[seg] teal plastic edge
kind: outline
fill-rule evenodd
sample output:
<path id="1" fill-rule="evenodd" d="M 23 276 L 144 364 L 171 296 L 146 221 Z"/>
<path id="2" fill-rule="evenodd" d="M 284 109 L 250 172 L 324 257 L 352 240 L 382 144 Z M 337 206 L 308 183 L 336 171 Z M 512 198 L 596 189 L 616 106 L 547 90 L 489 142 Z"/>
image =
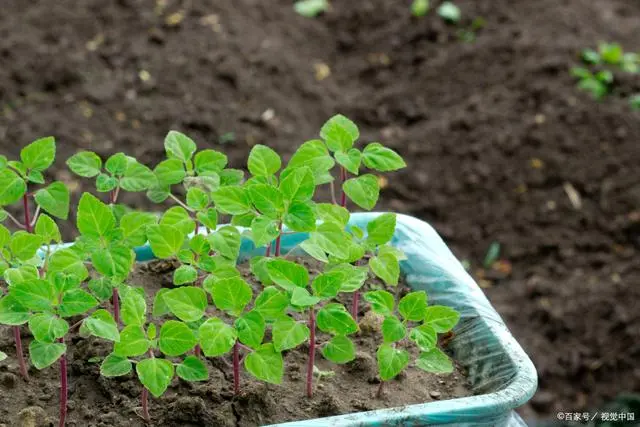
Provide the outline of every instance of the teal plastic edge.
<path id="1" fill-rule="evenodd" d="M 439 303 L 452 306 L 461 311 L 461 320 L 455 331 L 456 335 L 450 346 L 454 349 L 454 356 L 470 371 L 474 392 L 485 391 L 474 396 L 358 413 L 278 424 L 277 427 L 321 427 L 338 426 L 353 427 L 451 425 L 460 426 L 508 426 L 523 425 L 522 421 L 513 410 L 528 401 L 537 389 L 537 375 L 534 365 L 513 337 L 482 291 L 431 226 L 425 222 L 410 216 L 398 214 L 396 231 L 392 243 L 404 251 L 408 259 L 402 262 L 401 267 L 409 285 L 414 289 L 426 289 L 431 303 Z M 350 224 L 366 229 L 366 224 L 382 213 L 356 213 L 351 216 Z M 307 237 L 304 233 L 283 235 L 282 246 L 284 251 L 289 251 Z M 244 238 L 241 249 L 241 259 L 263 253 L 264 248 L 255 248 L 250 240 Z M 149 246 L 136 247 L 137 261 L 147 261 L 155 258 Z"/>

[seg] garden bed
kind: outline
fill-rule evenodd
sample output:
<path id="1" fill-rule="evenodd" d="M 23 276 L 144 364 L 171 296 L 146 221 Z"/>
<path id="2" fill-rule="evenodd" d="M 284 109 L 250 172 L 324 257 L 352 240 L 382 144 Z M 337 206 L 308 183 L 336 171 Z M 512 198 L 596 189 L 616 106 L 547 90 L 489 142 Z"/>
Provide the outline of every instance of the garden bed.
<path id="1" fill-rule="evenodd" d="M 244 373 L 241 379 L 242 393 L 234 397 L 231 367 L 219 358 L 208 360 L 209 381 L 201 383 L 189 383 L 176 379 L 164 397 L 151 400 L 150 407 L 154 425 L 206 426 L 253 426 L 387 408 L 467 396 L 472 395 L 464 372 L 458 365 L 452 374 L 438 375 L 428 373 L 411 366 L 396 379 L 387 384 L 382 398 L 375 397 L 379 383 L 375 355 L 380 335 L 380 319 L 363 304 L 360 313 L 360 331 L 354 339 L 359 350 L 355 360 L 345 365 L 335 365 L 319 357 L 315 366 L 329 375 L 317 380 L 314 398 L 308 399 L 304 393 L 304 379 L 308 353 L 306 345 L 287 352 L 285 359 L 287 373 L 281 385 L 265 384 Z M 100 361 L 112 350 L 110 345 L 92 337 L 84 338 L 74 334 L 69 337 L 69 403 L 68 426 L 108 426 L 119 425 L 142 426 L 146 424 L 139 418 L 141 385 L 134 375 L 109 379 L 100 376 Z M 0 365 L 0 419 L 9 421 L 11 426 L 44 426 L 57 423 L 58 372 L 53 369 L 39 371 L 31 368 L 31 380 L 26 384 L 19 376 L 18 366 L 13 357 L 13 342 L 8 329 L 3 327 L 0 348 L 12 357 L 11 363 Z M 172 287 L 172 275 L 176 265 L 166 260 L 138 264 L 130 280 L 131 285 L 144 287 L 148 293 L 147 303 L 151 307 L 154 294 L 163 287 Z M 257 294 L 263 287 L 249 271 L 246 263 L 239 266 L 240 272 Z M 321 271 L 321 263 L 311 259 L 298 261 L 303 262 L 313 277 Z M 365 285 L 365 290 L 387 288 L 380 280 L 371 278 Z M 319 342 L 326 340 L 325 334 L 319 334 Z M 343 303 L 348 304 L 348 298 L 343 297 Z M 400 292 L 406 291 L 402 282 Z M 414 348 L 412 358 L 418 354 Z M 36 424 L 28 424 L 34 418 Z"/>

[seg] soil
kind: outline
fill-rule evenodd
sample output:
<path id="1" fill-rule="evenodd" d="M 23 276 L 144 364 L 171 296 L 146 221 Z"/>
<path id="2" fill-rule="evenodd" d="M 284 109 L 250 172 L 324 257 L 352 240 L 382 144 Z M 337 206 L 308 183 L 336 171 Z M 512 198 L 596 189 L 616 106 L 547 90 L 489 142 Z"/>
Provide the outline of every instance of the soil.
<path id="1" fill-rule="evenodd" d="M 557 410 L 578 412 L 596 407 L 622 391 L 640 391 L 640 315 L 637 309 L 640 241 L 640 122 L 625 98 L 640 91 L 640 79 L 616 74 L 615 94 L 598 103 L 577 89 L 568 72 L 582 49 L 602 41 L 620 42 L 628 52 L 638 48 L 640 5 L 636 0 L 456 0 L 467 27 L 476 16 L 487 21 L 472 44 L 459 41 L 456 27 L 444 24 L 434 11 L 440 1 L 432 0 L 433 11 L 421 20 L 411 17 L 408 0 L 333 0 L 331 11 L 313 20 L 295 15 L 291 0 L 184 1 L 176 0 L 43 0 L 36 2 L 5 0 L 0 11 L 0 137 L 2 152 L 15 157 L 21 145 L 44 134 L 58 137 L 60 159 L 49 176 L 69 182 L 77 195 L 91 186 L 70 176 L 62 161 L 78 149 L 94 149 L 104 156 L 120 149 L 153 166 L 162 156 L 162 138 L 170 128 L 190 133 L 201 145 L 225 151 L 234 167 L 243 167 L 249 148 L 256 143 L 267 144 L 288 155 L 304 140 L 315 137 L 322 122 L 338 111 L 359 123 L 363 141 L 379 140 L 399 151 L 409 162 L 407 170 L 388 176 L 379 208 L 410 214 L 431 222 L 461 258 L 469 261 L 474 275 L 538 368 L 541 390 L 523 412 L 527 417 L 555 416 Z M 491 242 L 502 244 L 498 268 L 482 269 L 482 261 Z M 125 194 L 124 201 L 143 208 L 151 206 L 142 196 Z"/>
<path id="2" fill-rule="evenodd" d="M 352 336 L 358 351 L 353 361 L 343 365 L 336 365 L 318 356 L 315 367 L 329 375 L 315 382 L 314 396 L 310 400 L 305 393 L 305 380 L 308 355 L 308 344 L 285 353 L 285 376 L 282 385 L 266 384 L 255 379 L 246 372 L 241 373 L 241 395 L 234 396 L 231 356 L 206 360 L 210 376 L 207 382 L 191 383 L 175 378 L 170 388 L 161 398 L 151 399 L 150 410 L 154 426 L 185 426 L 238 427 L 253 426 L 387 408 L 401 408 L 406 405 L 467 396 L 471 395 L 465 372 L 457 364 L 453 373 L 445 375 L 429 374 L 411 365 L 397 377 L 385 384 L 383 398 L 377 398 L 376 394 L 380 380 L 377 374 L 376 351 L 381 339 L 381 317 L 375 315 L 363 301 L 360 308 L 360 331 Z M 108 379 L 100 376 L 99 367 L 102 358 L 110 353 L 112 346 L 102 340 L 73 334 L 68 338 L 69 388 L 69 410 L 67 427 L 145 426 L 139 415 L 141 385 L 134 374 Z M 57 425 L 59 377 L 56 365 L 41 371 L 31 368 L 29 383 L 24 382 L 19 375 L 18 366 L 14 359 L 8 364 L 0 365 L 0 420 L 9 421 L 11 426 L 30 427 Z M 172 287 L 172 274 L 177 265 L 167 261 L 139 264 L 131 277 L 129 284 L 146 288 L 148 307 L 152 306 L 154 294 L 163 287 Z M 248 263 L 238 267 L 244 278 L 253 286 L 255 296 L 263 287 L 250 272 Z M 15 354 L 12 335 L 6 329 L 0 337 L 0 348 L 11 356 Z M 312 278 L 323 270 L 318 261 L 304 258 L 296 261 L 305 264 Z M 364 286 L 363 290 L 384 289 L 386 285 L 372 277 Z M 415 346 L 407 345 L 413 361 L 419 355 Z M 319 331 L 318 342 L 324 342 L 331 337 Z M 340 303 L 350 304 L 350 296 L 341 296 Z M 400 295 L 408 290 L 401 282 Z M 27 329 L 24 341 L 29 341 Z"/>

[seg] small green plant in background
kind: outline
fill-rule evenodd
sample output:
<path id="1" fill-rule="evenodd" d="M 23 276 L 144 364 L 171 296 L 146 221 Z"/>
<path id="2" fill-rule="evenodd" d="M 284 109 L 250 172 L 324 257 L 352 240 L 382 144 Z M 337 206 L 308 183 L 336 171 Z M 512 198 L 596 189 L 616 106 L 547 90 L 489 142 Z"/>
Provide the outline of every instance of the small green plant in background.
<path id="1" fill-rule="evenodd" d="M 411 6 L 411 12 L 413 16 L 418 17 L 422 17 L 426 15 L 430 8 L 430 4 L 429 0 L 414 0 Z"/>
<path id="2" fill-rule="evenodd" d="M 62 182 L 45 184 L 42 172 L 54 162 L 55 142 L 49 137 L 23 148 L 20 162 L 0 158 L 0 206 L 23 201 L 24 223 L 2 210 L 2 219 L 9 219 L 18 230 L 13 233 L 0 224 L 0 268 L 7 286 L 0 299 L 0 323 L 15 328 L 17 356 L 26 379 L 19 326 L 27 323 L 33 338 L 29 346 L 30 360 L 38 370 L 59 362 L 61 383 L 60 426 L 64 426 L 67 407 L 67 358 L 70 331 L 113 343 L 113 351 L 102 360 L 100 373 L 107 378 L 135 373 L 141 384 L 141 417 L 150 422 L 149 395 L 160 398 L 176 375 L 184 381 L 205 381 L 209 378 L 205 359 L 231 357 L 234 394 L 240 394 L 241 368 L 261 382 L 280 384 L 285 374 L 284 353 L 305 344 L 309 349 L 304 393 L 312 397 L 314 376 L 321 377 L 315 363 L 316 352 L 334 364 L 350 363 L 357 352 L 352 335 L 358 333 L 360 290 L 371 275 L 397 290 L 404 253 L 391 245 L 396 226 L 396 214 L 380 214 L 363 229 L 350 225 L 349 200 L 361 209 L 373 210 L 381 193 L 377 173 L 399 170 L 407 165 L 396 152 L 376 141 L 359 148 L 360 130 L 346 116 L 335 115 L 321 127 L 319 138 L 303 143 L 286 165 L 274 150 L 264 145 L 253 146 L 247 161 L 248 177 L 243 170 L 229 168 L 225 154 L 208 149 L 198 151 L 195 141 L 180 132 L 170 131 L 164 141 L 167 157 L 152 169 L 121 152 L 104 161 L 94 152 L 78 152 L 66 162 L 71 170 L 82 177 L 95 178 L 96 192 L 108 194 L 104 201 L 89 193 L 82 194 L 76 211 L 79 235 L 69 247 L 54 247 L 62 239 L 54 218 L 68 219 L 69 191 Z M 410 362 L 406 346 L 416 344 L 421 352 L 415 364 L 423 370 L 436 373 L 451 372 L 452 362 L 437 347 L 437 334 L 449 331 L 460 318 L 454 309 L 428 305 L 425 291 L 412 292 L 401 298 L 385 290 L 366 292 L 364 298 L 373 311 L 383 316 L 382 341 L 377 353 L 381 384 L 397 376 Z M 147 243 L 157 258 L 177 260 L 172 286 L 150 295 L 132 282 L 136 248 Z M 158 213 L 136 211 L 118 202 L 120 191 L 143 192 L 155 203 L 171 201 L 173 205 Z M 255 291 L 237 269 L 243 239 L 248 239 L 264 254 L 250 258 L 251 272 L 262 286 Z M 305 236 L 295 249 L 283 254 L 282 236 L 302 232 Z M 322 268 L 314 277 L 294 254 L 305 254 L 321 262 Z M 333 203 L 314 201 L 317 187 L 327 185 Z M 31 217 L 30 198 L 34 198 L 37 208 Z M 45 185 L 30 192 L 27 185 Z M 153 301 L 151 314 L 146 301 Z"/>
<path id="3" fill-rule="evenodd" d="M 579 67 L 577 66 L 570 69 L 571 75 L 578 80 L 577 85 L 579 89 L 589 92 L 595 100 L 601 100 L 614 92 L 615 88 L 615 77 L 614 72 L 619 72 L 635 74 L 640 73 L 640 57 L 637 53 L 629 52 L 624 52 L 623 48 L 617 43 L 600 43 L 597 50 L 591 49 L 584 49 L 580 55 L 584 66 Z M 632 109 L 636 109 L 633 95 L 629 100 Z"/>
<path id="4" fill-rule="evenodd" d="M 460 22 L 461 18 L 461 12 L 459 7 L 453 3 L 448 1 L 445 1 L 438 7 L 437 12 L 439 16 L 449 23 L 456 24 Z"/>
<path id="5" fill-rule="evenodd" d="M 328 0 L 298 0 L 294 5 L 294 10 L 299 14 L 305 17 L 311 18 L 315 17 L 329 9 L 329 4 Z"/>

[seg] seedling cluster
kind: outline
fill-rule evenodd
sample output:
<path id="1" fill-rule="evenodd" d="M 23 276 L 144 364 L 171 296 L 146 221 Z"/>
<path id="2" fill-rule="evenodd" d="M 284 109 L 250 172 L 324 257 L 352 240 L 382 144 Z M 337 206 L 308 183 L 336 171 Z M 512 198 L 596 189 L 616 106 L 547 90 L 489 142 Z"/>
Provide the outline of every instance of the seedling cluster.
<path id="1" fill-rule="evenodd" d="M 357 351 L 351 336 L 359 332 L 358 315 L 361 298 L 383 319 L 377 359 L 381 384 L 397 376 L 410 362 L 409 345 L 421 350 L 415 366 L 429 372 L 452 372 L 452 362 L 437 346 L 438 334 L 450 331 L 460 318 L 455 309 L 428 305 L 424 290 L 402 295 L 383 290 L 360 291 L 370 274 L 397 290 L 403 253 L 390 244 L 396 227 L 396 214 L 381 214 L 364 229 L 349 224 L 348 200 L 364 210 L 374 209 L 379 195 L 378 177 L 371 172 L 390 172 L 406 166 L 399 154 L 375 141 L 358 150 L 354 145 L 360 137 L 356 124 L 339 114 L 325 123 L 318 139 L 304 142 L 284 167 L 280 155 L 265 145 L 254 145 L 247 162 L 248 178 L 242 170 L 229 168 L 225 154 L 209 149 L 198 151 L 195 143 L 187 136 L 171 130 L 164 141 L 167 158 L 151 169 L 121 152 L 104 161 L 94 152 L 79 152 L 66 161 L 76 175 L 94 179 L 100 197 L 84 192 L 76 209 L 78 236 L 70 246 L 52 246 L 62 241 L 56 221 L 68 218 L 70 193 L 64 182 L 45 183 L 43 172 L 55 161 L 55 139 L 43 138 L 23 148 L 19 162 L 0 158 L 0 206 L 23 202 L 24 222 L 1 210 L 1 215 L 13 223 L 14 233 L 0 224 L 0 269 L 6 283 L 0 299 L 0 323 L 14 327 L 17 357 L 25 380 L 27 376 L 19 327 L 26 323 L 33 337 L 28 348 L 30 361 L 38 370 L 59 363 L 61 383 L 60 426 L 65 425 L 67 390 L 66 356 L 72 341 L 65 338 L 73 331 L 113 343 L 113 351 L 102 360 L 100 371 L 105 378 L 135 373 L 142 385 L 142 417 L 149 421 L 148 394 L 160 398 L 176 376 L 186 381 L 207 381 L 207 359 L 230 355 L 235 393 L 241 392 L 241 369 L 263 382 L 281 384 L 285 368 L 283 353 L 304 344 L 309 350 L 305 394 L 312 396 L 317 354 L 336 364 L 352 362 Z M 135 260 L 135 248 L 148 243 L 156 258 L 178 260 L 171 288 L 163 288 L 154 295 L 130 282 Z M 303 264 L 282 251 L 281 238 L 286 233 L 307 233 L 296 249 L 322 262 L 324 271 L 312 278 Z M 122 191 L 143 192 L 155 203 L 171 201 L 175 205 L 160 214 L 137 211 L 117 202 Z M 250 258 L 251 272 L 263 286 L 257 293 L 237 270 L 242 239 L 250 239 L 257 248 L 264 248 L 264 255 Z M 337 180 L 340 190 L 331 203 L 313 202 L 316 187 L 327 184 L 334 194 Z"/>
<path id="2" fill-rule="evenodd" d="M 571 68 L 571 75 L 578 79 L 577 85 L 579 89 L 589 92 L 595 100 L 601 100 L 613 92 L 615 88 L 615 78 L 614 71 L 632 74 L 636 74 L 640 72 L 640 55 L 632 52 L 624 52 L 621 46 L 616 43 L 599 43 L 598 50 L 588 49 L 583 50 L 581 57 L 584 64 L 583 66 Z M 629 103 L 632 109 L 640 109 L 640 94 L 634 94 L 629 99 Z"/>

